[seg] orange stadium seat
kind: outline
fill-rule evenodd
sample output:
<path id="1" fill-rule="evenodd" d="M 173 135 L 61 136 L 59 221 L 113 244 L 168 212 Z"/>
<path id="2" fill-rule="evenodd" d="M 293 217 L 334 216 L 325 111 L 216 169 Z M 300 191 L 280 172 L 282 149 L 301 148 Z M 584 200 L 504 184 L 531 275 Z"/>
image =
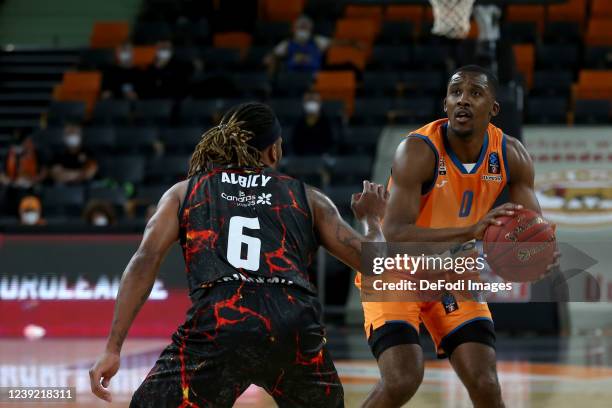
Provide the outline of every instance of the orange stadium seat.
<path id="1" fill-rule="evenodd" d="M 304 0 L 263 0 L 260 4 L 260 11 L 263 19 L 269 21 L 277 21 L 292 22 L 302 14 L 305 2 Z"/>
<path id="2" fill-rule="evenodd" d="M 383 10 L 382 6 L 369 6 L 353 5 L 349 5 L 345 10 L 345 17 L 352 19 L 366 19 L 370 20 L 375 23 L 376 30 L 377 34 L 379 33 L 383 18 Z"/>
<path id="3" fill-rule="evenodd" d="M 362 71 L 365 69 L 367 55 L 364 51 L 352 46 L 331 46 L 327 52 L 327 65 L 338 65 L 348 63 L 353 64 L 357 68 Z"/>
<path id="4" fill-rule="evenodd" d="M 120 45 L 129 39 L 130 30 L 129 23 L 125 21 L 108 21 L 106 22 L 96 22 L 93 27 L 92 33 L 90 39 L 90 46 L 93 48 L 112 48 Z"/>
<path id="5" fill-rule="evenodd" d="M 98 71 L 69 71 L 65 72 L 61 83 L 55 86 L 53 93 L 53 99 L 60 101 L 81 101 L 85 102 L 88 113 L 91 113 L 100 92 L 102 80 L 102 74 Z"/>
<path id="6" fill-rule="evenodd" d="M 517 44 L 513 46 L 513 47 L 517 68 L 519 72 L 523 75 L 525 80 L 525 84 L 528 89 L 532 89 L 533 82 L 535 59 L 535 49 L 533 44 Z"/>
<path id="7" fill-rule="evenodd" d="M 587 0 L 568 0 L 568 3 L 549 5 L 547 9 L 547 21 L 563 21 L 576 22 L 583 26 L 585 21 L 587 8 Z"/>
<path id="8" fill-rule="evenodd" d="M 546 11 L 544 6 L 540 5 L 509 5 L 506 11 L 506 21 L 511 22 L 532 22 L 537 24 L 539 33 L 543 31 Z"/>
<path id="9" fill-rule="evenodd" d="M 354 40 L 367 45 L 373 44 L 376 34 L 376 28 L 375 23 L 368 19 L 362 19 L 344 18 L 337 21 L 335 34 L 334 37 L 338 39 L 350 40 Z"/>
<path id="10" fill-rule="evenodd" d="M 154 62 L 157 49 L 157 46 L 134 46 L 132 50 L 133 50 L 133 63 L 136 67 L 144 69 L 150 65 Z"/>
<path id="11" fill-rule="evenodd" d="M 592 18 L 588 24 L 585 42 L 586 46 L 612 46 L 612 18 L 602 19 L 596 18 Z"/>
<path id="12" fill-rule="evenodd" d="M 424 15 L 424 7 L 415 5 L 394 5 L 392 6 L 388 6 L 385 11 L 384 19 L 388 21 L 408 21 L 412 22 L 415 26 L 419 25 L 423 21 Z"/>
<path id="13" fill-rule="evenodd" d="M 599 19 L 608 18 L 612 18 L 612 1 L 608 0 L 592 0 L 591 14 L 591 18 Z"/>
<path id="14" fill-rule="evenodd" d="M 580 71 L 577 83 L 573 85 L 573 95 L 575 99 L 607 99 L 612 101 L 612 70 L 584 70 Z"/>
<path id="15" fill-rule="evenodd" d="M 356 88 L 356 82 L 355 73 L 352 71 L 321 71 L 317 73 L 314 88 L 321 96 L 322 100 L 342 100 L 345 104 L 346 113 L 350 116 L 353 113 Z"/>
<path id="16" fill-rule="evenodd" d="M 223 33 L 218 33 L 213 36 L 213 46 L 219 48 L 229 48 L 238 49 L 242 51 L 246 51 L 251 45 L 253 40 L 251 34 L 244 32 L 225 32 Z"/>

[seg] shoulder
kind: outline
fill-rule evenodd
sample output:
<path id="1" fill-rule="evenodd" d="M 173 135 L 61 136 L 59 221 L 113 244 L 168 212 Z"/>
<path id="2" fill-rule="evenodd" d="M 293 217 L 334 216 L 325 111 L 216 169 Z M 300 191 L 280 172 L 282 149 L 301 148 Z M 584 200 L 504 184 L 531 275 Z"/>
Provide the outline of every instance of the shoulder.
<path id="1" fill-rule="evenodd" d="M 504 135 L 506 142 L 506 155 L 505 160 L 507 160 L 507 164 L 512 180 L 520 182 L 520 180 L 533 180 L 534 166 L 531 157 L 524 145 L 517 139 L 508 135 Z"/>
<path id="2" fill-rule="evenodd" d="M 504 138 L 506 142 L 506 153 L 509 164 L 520 164 L 531 163 L 531 158 L 527 150 L 521 142 L 517 139 L 511 136 L 504 134 Z"/>
<path id="3" fill-rule="evenodd" d="M 420 163 L 426 163 L 430 161 L 433 163 L 436 155 L 435 148 L 427 136 L 416 133 L 411 133 L 404 138 L 399 144 L 396 150 L 395 161 L 402 161 L 410 159 L 410 161 L 416 160 Z"/>
<path id="4" fill-rule="evenodd" d="M 162 199 L 166 199 L 175 200 L 179 203 L 183 204 L 182 203 L 186 196 L 190 180 L 191 179 L 186 179 L 186 180 L 179 182 L 175 184 L 166 191 L 162 197 Z"/>

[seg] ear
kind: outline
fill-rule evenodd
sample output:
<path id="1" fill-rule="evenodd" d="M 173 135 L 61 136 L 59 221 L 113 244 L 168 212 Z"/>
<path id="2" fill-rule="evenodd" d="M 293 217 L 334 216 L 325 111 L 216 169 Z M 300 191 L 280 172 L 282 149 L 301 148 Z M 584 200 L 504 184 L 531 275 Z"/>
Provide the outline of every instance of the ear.
<path id="1" fill-rule="evenodd" d="M 500 109 L 500 104 L 496 101 L 494 101 L 492 109 L 490 113 L 491 118 L 492 117 L 496 117 L 499 113 L 501 108 Z"/>
<path id="2" fill-rule="evenodd" d="M 443 101 L 443 109 L 446 114 L 447 111 L 447 105 L 446 98 L 444 98 Z"/>

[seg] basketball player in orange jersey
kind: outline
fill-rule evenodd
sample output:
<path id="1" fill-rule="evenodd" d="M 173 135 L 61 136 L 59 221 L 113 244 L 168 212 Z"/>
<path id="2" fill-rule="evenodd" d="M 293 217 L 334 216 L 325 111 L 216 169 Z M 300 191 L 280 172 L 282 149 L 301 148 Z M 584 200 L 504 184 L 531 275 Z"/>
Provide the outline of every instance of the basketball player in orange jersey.
<path id="1" fill-rule="evenodd" d="M 514 213 L 523 207 L 541 212 L 534 190 L 534 168 L 529 155 L 521 143 L 490 123 L 491 118 L 498 114 L 500 107 L 496 100 L 497 80 L 492 73 L 478 66 L 467 66 L 456 70 L 449 80 L 444 105 L 448 118 L 435 121 L 413 132 L 398 146 L 394 160 L 390 185 L 390 196 L 382 228 L 387 242 L 420 242 L 459 243 L 482 238 L 487 226 L 500 223 L 496 218 Z M 471 301 L 457 301 L 452 294 L 446 294 L 437 302 L 363 302 L 366 333 L 370 347 L 377 360 L 382 378 L 365 402 L 364 407 L 398 407 L 410 400 L 420 385 L 424 375 L 423 354 L 419 341 L 419 325 L 422 321 L 433 338 L 439 357 L 446 356 L 466 388 L 476 408 L 498 408 L 504 406 L 496 370 L 495 337 L 493 321 L 486 303 Z M 507 185 L 511 202 L 495 208 L 494 204 Z"/>

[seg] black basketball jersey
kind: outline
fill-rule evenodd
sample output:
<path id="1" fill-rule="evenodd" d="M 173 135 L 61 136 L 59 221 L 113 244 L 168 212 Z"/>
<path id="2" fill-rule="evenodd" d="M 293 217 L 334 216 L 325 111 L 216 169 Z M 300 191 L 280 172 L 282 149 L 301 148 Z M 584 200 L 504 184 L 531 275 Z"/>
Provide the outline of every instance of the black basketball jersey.
<path id="1" fill-rule="evenodd" d="M 189 180 L 187 194 L 180 213 L 180 240 L 186 265 L 190 293 L 201 287 L 205 287 L 218 282 L 241 280 L 262 283 L 278 283 L 298 286 L 316 294 L 316 290 L 309 278 L 308 268 L 314 259 L 318 244 L 313 228 L 313 220 L 303 183 L 269 168 L 235 168 L 219 167 L 198 174 Z"/>

